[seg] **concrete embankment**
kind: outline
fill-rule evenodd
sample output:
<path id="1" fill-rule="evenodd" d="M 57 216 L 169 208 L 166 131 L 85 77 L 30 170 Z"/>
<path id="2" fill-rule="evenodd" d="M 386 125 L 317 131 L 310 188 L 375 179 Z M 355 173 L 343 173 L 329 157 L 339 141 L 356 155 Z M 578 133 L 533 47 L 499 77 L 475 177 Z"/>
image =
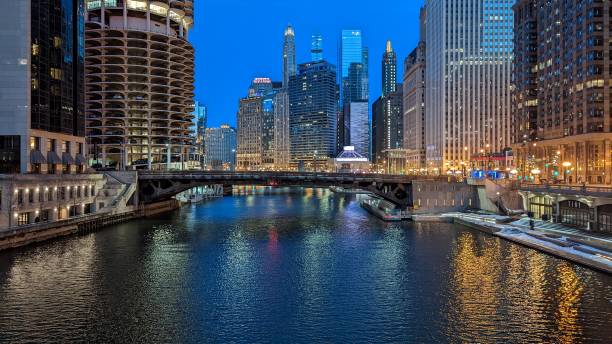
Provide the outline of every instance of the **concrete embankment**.
<path id="1" fill-rule="evenodd" d="M 612 274 L 612 252 L 601 245 L 590 245 L 588 240 L 579 240 L 574 237 L 554 234 L 526 229 L 521 228 L 510 223 L 500 223 L 498 218 L 478 215 L 456 213 L 454 214 L 445 214 L 440 218 L 452 218 L 453 222 L 461 225 L 487 233 L 542 252 L 606 273 Z"/>
<path id="2" fill-rule="evenodd" d="M 176 199 L 137 207 L 132 207 L 121 213 L 102 213 L 83 216 L 55 222 L 38 224 L 18 228 L 10 231 L 0 232 L 0 251 L 24 246 L 66 236 L 94 231 L 108 226 L 136 219 L 155 215 L 175 210 L 180 207 L 180 203 Z"/>

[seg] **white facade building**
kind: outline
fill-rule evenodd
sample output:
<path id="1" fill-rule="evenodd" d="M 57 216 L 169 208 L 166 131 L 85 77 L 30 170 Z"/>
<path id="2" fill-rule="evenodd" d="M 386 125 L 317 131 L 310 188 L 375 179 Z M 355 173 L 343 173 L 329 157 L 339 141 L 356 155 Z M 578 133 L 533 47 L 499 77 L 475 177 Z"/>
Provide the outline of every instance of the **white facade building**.
<path id="1" fill-rule="evenodd" d="M 426 160 L 428 173 L 442 173 L 460 169 L 473 155 L 498 153 L 510 145 L 511 92 L 510 88 L 513 44 L 513 17 L 512 6 L 515 0 L 426 0 L 427 13 L 426 34 L 427 39 L 426 54 L 427 67 L 426 72 Z"/>

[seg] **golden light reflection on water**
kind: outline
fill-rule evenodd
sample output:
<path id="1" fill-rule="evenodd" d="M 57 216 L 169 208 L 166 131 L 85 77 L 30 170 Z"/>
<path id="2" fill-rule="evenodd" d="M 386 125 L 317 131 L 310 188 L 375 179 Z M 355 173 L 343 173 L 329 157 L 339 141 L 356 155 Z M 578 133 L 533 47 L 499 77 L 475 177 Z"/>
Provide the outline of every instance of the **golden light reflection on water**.
<path id="1" fill-rule="evenodd" d="M 450 284 L 456 298 L 450 301 L 449 311 L 452 315 L 448 330 L 450 334 L 459 330 L 468 333 L 487 333 L 492 336 L 496 335 L 489 324 L 503 320 L 504 315 L 511 315 L 509 324 L 528 321 L 529 331 L 517 334 L 517 341 L 531 341 L 535 338 L 544 342 L 562 343 L 573 343 L 579 340 L 582 328 L 580 321 L 580 305 L 585 285 L 575 271 L 576 267 L 566 262 L 559 263 L 555 271 L 551 273 L 549 265 L 551 258 L 520 246 L 504 242 L 499 239 L 490 237 L 478 237 L 469 232 L 463 232 L 458 238 Z M 550 325 L 556 325 L 555 334 L 546 330 Z M 554 324 L 550 324 L 550 316 L 554 312 Z M 505 258 L 499 261 L 500 256 Z"/>
<path id="2" fill-rule="evenodd" d="M 575 272 L 573 267 L 568 264 L 560 264 L 557 268 L 558 279 L 560 283 L 556 295 L 558 306 L 555 318 L 559 335 L 558 340 L 559 343 L 575 343 L 576 337 L 583 331 L 579 323 L 579 307 L 584 287 L 582 282 Z"/>
<path id="3" fill-rule="evenodd" d="M 450 310 L 454 313 L 459 313 L 452 317 L 458 323 L 451 327 L 460 327 L 470 331 L 487 330 L 482 326 L 488 322 L 487 318 L 494 317 L 499 306 L 498 290 L 499 286 L 495 269 L 491 264 L 496 254 L 495 246 L 475 242 L 473 233 L 465 232 L 458 237 L 456 256 L 453 260 L 455 264 L 452 275 L 455 298 L 451 303 Z M 452 332 L 453 328 L 448 330 Z"/>

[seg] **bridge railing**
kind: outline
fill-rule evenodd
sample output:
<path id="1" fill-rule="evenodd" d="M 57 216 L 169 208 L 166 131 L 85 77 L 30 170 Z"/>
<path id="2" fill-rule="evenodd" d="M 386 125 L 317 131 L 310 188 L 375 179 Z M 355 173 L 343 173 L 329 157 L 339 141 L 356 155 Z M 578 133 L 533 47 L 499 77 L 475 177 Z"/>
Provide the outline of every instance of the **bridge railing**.
<path id="1" fill-rule="evenodd" d="M 199 178 L 207 176 L 214 178 L 237 178 L 241 179 L 250 178 L 262 179 L 305 178 L 317 179 L 336 178 L 351 180 L 376 180 L 396 182 L 408 182 L 414 180 L 456 182 L 463 181 L 453 176 L 422 176 L 400 175 L 392 175 L 368 173 L 338 173 L 316 172 L 284 172 L 262 171 L 238 171 L 234 172 L 222 171 L 174 171 L 170 172 L 162 171 L 139 171 L 139 179 L 178 179 Z"/>
<path id="2" fill-rule="evenodd" d="M 518 188 L 522 191 L 543 192 L 547 192 L 568 194 L 591 195 L 607 197 L 612 197 L 612 187 L 600 186 L 578 186 L 574 185 L 546 184 L 521 184 Z"/>

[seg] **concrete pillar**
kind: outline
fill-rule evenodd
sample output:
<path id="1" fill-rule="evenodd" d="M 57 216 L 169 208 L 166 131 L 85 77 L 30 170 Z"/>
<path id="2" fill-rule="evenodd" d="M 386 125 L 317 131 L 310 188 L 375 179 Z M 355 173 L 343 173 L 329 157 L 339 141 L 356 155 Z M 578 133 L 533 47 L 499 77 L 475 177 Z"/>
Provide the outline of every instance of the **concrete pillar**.
<path id="1" fill-rule="evenodd" d="M 146 23 L 147 31 L 151 31 L 150 13 L 150 5 L 151 4 L 147 3 L 146 19 Z"/>
<path id="2" fill-rule="evenodd" d="M 105 1 L 101 1 L 101 22 L 104 27 L 105 24 Z"/>
<path id="3" fill-rule="evenodd" d="M 598 208 L 596 205 L 593 209 L 594 217 L 594 221 L 593 219 L 591 230 L 596 232 L 599 231 L 599 213 Z"/>
<path id="4" fill-rule="evenodd" d="M 128 25 L 127 18 L 128 17 L 127 12 L 127 1 L 124 1 L 123 4 L 123 21 L 124 29 L 127 29 Z"/>

